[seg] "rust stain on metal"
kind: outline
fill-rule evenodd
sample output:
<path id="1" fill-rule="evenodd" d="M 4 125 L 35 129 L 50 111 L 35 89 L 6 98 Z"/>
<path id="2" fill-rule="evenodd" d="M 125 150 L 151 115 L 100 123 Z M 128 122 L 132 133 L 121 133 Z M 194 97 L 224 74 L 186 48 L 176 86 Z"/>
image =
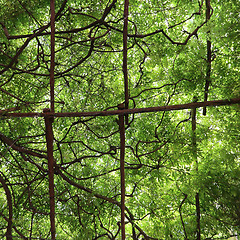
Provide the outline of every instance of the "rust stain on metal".
<path id="1" fill-rule="evenodd" d="M 128 60 L 127 53 L 128 49 L 127 48 L 128 27 L 128 16 L 129 0 L 125 0 L 124 7 L 124 20 L 123 37 L 123 67 L 124 81 L 125 99 L 125 109 L 128 109 L 129 107 L 129 95 L 128 78 L 128 69 L 127 64 Z M 126 124 L 128 124 L 128 115 L 126 115 L 126 119 L 125 119 Z"/>
<path id="2" fill-rule="evenodd" d="M 119 121 L 120 139 L 120 165 L 121 183 L 121 226 L 122 240 L 125 240 L 125 169 L 124 162 L 125 154 L 125 134 L 124 119 L 124 115 L 119 115 Z M 118 104 L 118 108 L 121 112 L 123 110 L 123 106 L 120 104 L 119 106 Z"/>
<path id="3" fill-rule="evenodd" d="M 51 239 L 54 240 L 55 240 L 55 235 L 56 231 L 55 224 L 55 209 L 54 182 L 54 166 L 53 147 L 53 130 L 52 125 L 53 121 L 53 117 L 45 117 L 46 136 L 47 148 L 48 167 L 49 185 L 50 206 L 50 213 L 51 233 Z M 50 109 L 43 109 L 44 113 L 49 112 L 50 112 Z"/>
<path id="4" fill-rule="evenodd" d="M 50 1 L 51 19 L 51 58 L 50 75 L 50 96 L 51 108 L 51 112 L 54 112 L 54 77 L 55 59 L 55 5 L 54 0 L 52 0 Z"/>
<path id="5" fill-rule="evenodd" d="M 153 112 L 170 111 L 174 111 L 178 110 L 189 109 L 198 108 L 206 106 L 222 106 L 226 105 L 239 104 L 240 102 L 240 97 L 238 98 L 222 100 L 216 100 L 204 102 L 189 103 L 185 104 L 172 105 L 142 108 L 127 109 L 119 110 L 106 111 L 84 112 L 68 112 L 58 113 L 48 112 L 40 113 L 36 112 L 20 113 L 5 113 L 1 115 L 4 117 L 45 117 L 49 116 L 56 117 L 83 117 L 100 116 L 104 116 L 121 115 L 128 114 Z"/>

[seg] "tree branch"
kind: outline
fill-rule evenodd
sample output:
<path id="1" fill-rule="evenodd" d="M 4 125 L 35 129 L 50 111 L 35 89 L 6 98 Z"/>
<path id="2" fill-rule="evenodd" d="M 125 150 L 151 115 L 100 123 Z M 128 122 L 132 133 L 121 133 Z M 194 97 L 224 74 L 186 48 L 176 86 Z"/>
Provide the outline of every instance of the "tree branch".
<path id="1" fill-rule="evenodd" d="M 12 197 L 11 193 L 4 178 L 2 177 L 3 173 L 0 172 L 0 181 L 2 185 L 6 195 L 8 207 L 8 219 L 6 219 L 8 223 L 6 234 L 6 238 L 7 240 L 11 240 L 13 239 L 12 234 L 12 228 L 13 214 Z"/>
<path id="2" fill-rule="evenodd" d="M 25 148 L 16 144 L 15 145 L 16 141 L 16 140 L 14 141 L 9 138 L 8 138 L 4 135 L 1 132 L 0 135 L 0 140 L 5 143 L 11 148 L 21 153 L 27 154 L 33 156 L 41 158 L 47 159 L 47 156 L 33 151 Z"/>

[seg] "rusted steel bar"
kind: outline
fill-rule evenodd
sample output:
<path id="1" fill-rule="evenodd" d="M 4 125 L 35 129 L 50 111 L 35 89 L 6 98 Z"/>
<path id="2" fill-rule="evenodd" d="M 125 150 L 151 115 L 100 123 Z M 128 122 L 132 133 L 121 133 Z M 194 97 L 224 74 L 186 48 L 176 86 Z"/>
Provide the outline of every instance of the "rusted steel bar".
<path id="1" fill-rule="evenodd" d="M 50 206 L 50 213 L 51 233 L 51 239 L 54 240 L 55 240 L 55 235 L 56 231 L 55 224 L 55 210 L 54 183 L 54 166 L 53 147 L 53 128 L 52 130 L 53 117 L 45 117 L 46 136 L 47 148 L 48 167 L 49 185 Z M 49 112 L 50 112 L 50 109 L 43 109 L 44 113 Z"/>
<path id="2" fill-rule="evenodd" d="M 142 108 L 127 109 L 119 110 L 105 111 L 85 112 L 72 112 L 54 113 L 50 112 L 40 113 L 35 112 L 21 113 L 8 113 L 0 114 L 0 116 L 5 117 L 44 117 L 48 116 L 57 117 L 81 117 L 102 116 L 121 115 L 125 114 L 144 113 L 150 112 L 171 111 L 182 110 L 187 109 L 198 108 L 206 106 L 222 106 L 226 105 L 239 104 L 240 102 L 240 97 L 238 98 L 222 100 L 216 100 L 204 102 L 188 103 L 187 104 L 171 105 L 154 107 Z"/>
<path id="3" fill-rule="evenodd" d="M 207 101 L 208 97 L 208 92 L 209 86 L 211 82 L 211 67 L 212 57 L 211 46 L 210 33 L 210 29 L 207 33 L 207 60 L 206 75 L 206 79 L 204 93 L 204 101 Z M 206 21 L 210 21 L 209 20 L 211 16 L 210 12 L 211 10 L 210 0 L 206 0 Z M 203 115 L 206 115 L 206 107 L 203 107 Z"/>
<path id="4" fill-rule="evenodd" d="M 122 240 L 125 240 L 125 168 L 124 164 L 125 152 L 125 132 L 124 119 L 124 115 L 119 115 L 119 121 L 120 139 L 120 166 L 121 184 L 121 228 Z M 120 104 L 118 107 L 118 108 L 120 111 L 124 109 L 124 105 Z"/>
<path id="5" fill-rule="evenodd" d="M 197 151 L 197 147 L 196 130 L 196 108 L 193 108 L 191 112 L 192 124 L 192 148 L 193 156 L 195 163 L 195 171 L 198 172 L 198 166 Z M 197 236 L 196 240 L 200 240 L 201 238 L 201 228 L 200 223 L 201 217 L 200 210 L 200 206 L 199 191 L 197 191 L 195 195 L 196 216 L 196 236 Z"/>
<path id="6" fill-rule="evenodd" d="M 200 205 L 199 192 L 197 192 L 195 196 L 196 211 L 197 215 L 197 230 L 196 228 L 197 235 L 197 239 L 195 240 L 201 240 L 201 230 L 200 219 L 201 215 L 200 210 Z"/>
<path id="7" fill-rule="evenodd" d="M 50 0 L 50 4 L 51 18 L 51 58 L 50 75 L 50 94 L 51 112 L 54 112 L 54 77 L 55 59 L 55 4 L 54 0 Z"/>
<path id="8" fill-rule="evenodd" d="M 128 109 L 129 107 L 129 95 L 128 78 L 127 60 L 127 50 L 128 26 L 128 16 L 129 0 L 125 0 L 124 7 L 124 19 L 123 36 L 123 67 L 124 81 L 125 99 L 125 109 Z M 126 124 L 128 124 L 128 117 L 126 114 Z"/>
<path id="9" fill-rule="evenodd" d="M 195 133 L 196 129 L 196 108 L 192 108 L 191 114 L 192 126 L 192 144 L 194 157 L 196 160 L 196 150 L 197 152 L 196 144 L 197 146 L 196 139 L 196 131 Z"/>

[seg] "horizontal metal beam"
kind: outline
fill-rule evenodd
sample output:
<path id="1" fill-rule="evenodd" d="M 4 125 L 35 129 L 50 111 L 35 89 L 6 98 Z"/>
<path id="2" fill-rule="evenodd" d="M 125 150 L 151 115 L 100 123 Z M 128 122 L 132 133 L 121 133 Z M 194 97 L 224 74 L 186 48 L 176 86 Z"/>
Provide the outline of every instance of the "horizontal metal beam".
<path id="1" fill-rule="evenodd" d="M 0 114 L 1 117 L 87 117 L 100 116 L 121 115 L 139 113 L 155 112 L 166 111 L 171 111 L 196 108 L 211 106 L 219 106 L 236 104 L 240 104 L 240 97 L 238 98 L 222 100 L 217 100 L 202 102 L 186 103 L 188 104 L 171 105 L 154 107 L 142 108 L 127 109 L 119 110 L 104 111 L 86 112 L 71 112 L 55 113 L 51 112 L 39 113 L 34 112 L 20 113 L 6 113 Z"/>

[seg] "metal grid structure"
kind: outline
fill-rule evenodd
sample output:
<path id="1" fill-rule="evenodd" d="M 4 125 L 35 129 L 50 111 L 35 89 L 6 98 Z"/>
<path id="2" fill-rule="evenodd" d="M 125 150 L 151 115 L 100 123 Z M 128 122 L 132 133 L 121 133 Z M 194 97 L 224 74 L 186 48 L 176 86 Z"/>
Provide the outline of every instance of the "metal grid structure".
<path id="1" fill-rule="evenodd" d="M 47 153 L 47 157 L 40 153 L 25 149 L 15 145 L 15 142 L 7 138 L 3 135 L 0 136 L 1 140 L 7 145 L 22 154 L 24 159 L 24 154 L 41 158 L 47 158 L 48 164 L 49 193 L 50 213 L 51 235 L 51 239 L 56 239 L 55 206 L 55 190 L 54 183 L 55 173 L 68 182 L 89 193 L 96 197 L 118 206 L 121 210 L 121 221 L 120 225 L 121 233 L 121 239 L 126 239 L 125 228 L 126 215 L 125 200 L 125 143 L 125 125 L 128 125 L 130 115 L 138 113 L 144 113 L 172 111 L 176 111 L 186 109 L 204 108 L 204 114 L 206 114 L 206 107 L 215 106 L 222 106 L 240 103 L 240 98 L 221 100 L 207 101 L 210 80 L 211 62 L 211 43 L 208 39 L 208 58 L 207 83 L 205 89 L 205 93 L 204 102 L 195 102 L 177 105 L 168 105 L 155 107 L 137 108 L 129 108 L 129 95 L 128 72 L 128 67 L 127 63 L 128 59 L 128 11 L 129 1 L 125 0 L 123 36 L 123 63 L 124 85 L 125 99 L 118 106 L 118 110 L 97 111 L 87 112 L 55 112 L 55 86 L 54 82 L 55 78 L 55 19 L 60 15 L 68 0 L 65 0 L 57 14 L 55 12 L 54 0 L 51 0 L 51 19 L 50 23 L 32 35 L 20 36 L 8 36 L 9 39 L 17 39 L 21 37 L 27 38 L 25 43 L 12 61 L 6 68 L 10 68 L 21 53 L 30 40 L 42 34 L 45 29 L 51 26 L 51 50 L 50 83 L 49 81 L 50 89 L 49 93 L 50 97 L 50 108 L 43 109 L 43 112 L 11 112 L 19 109 L 16 108 L 3 110 L 0 111 L 3 120 L 9 118 L 43 118 L 45 122 L 45 126 Z M 121 184 L 121 203 L 111 198 L 95 193 L 89 188 L 84 188 L 71 180 L 64 175 L 62 169 L 59 167 L 54 158 L 54 134 L 53 123 L 55 118 L 70 118 L 77 117 L 81 118 L 88 117 L 98 117 L 101 116 L 118 116 L 120 152 L 120 167 Z M 4 180 L 1 176 L 0 180 L 5 190 L 9 205 L 9 209 L 8 228 L 6 235 L 8 240 L 12 239 L 12 232 L 13 225 L 11 217 L 13 211 L 10 207 L 11 197 L 11 193 Z M 105 10 L 101 20 L 102 22 L 116 2 L 116 0 L 114 0 Z M 201 26 L 199 26 L 188 36 L 185 42 L 176 44 L 180 45 L 185 45 L 191 37 L 197 33 Z M 145 239 L 155 239 L 148 237 L 136 224 L 136 227 Z M 210 20 L 210 4 L 207 4 L 208 8 L 206 21 Z M 132 221 L 128 216 L 127 221 Z M 196 126 L 192 128 L 195 132 Z M 91 41 L 95 41 L 92 37 Z M 5 68 L 2 73 L 7 70 Z M 198 237 L 200 238 L 200 231 Z"/>

